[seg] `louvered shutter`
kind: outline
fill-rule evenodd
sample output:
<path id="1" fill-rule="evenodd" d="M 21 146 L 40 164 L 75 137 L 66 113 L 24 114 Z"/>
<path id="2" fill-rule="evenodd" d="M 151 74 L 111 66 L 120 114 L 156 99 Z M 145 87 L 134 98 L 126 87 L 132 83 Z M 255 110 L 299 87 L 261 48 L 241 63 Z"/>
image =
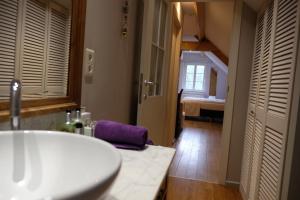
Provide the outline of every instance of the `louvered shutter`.
<path id="1" fill-rule="evenodd" d="M 0 0 L 0 25 L 1 23 L 0 30 L 0 81 L 0 100 L 8 100 L 9 96 L 9 89 L 10 81 L 14 78 L 15 74 L 15 56 L 16 52 L 17 32 L 18 6 L 19 0 Z"/>
<path id="2" fill-rule="evenodd" d="M 257 187 L 259 180 L 261 164 L 261 157 L 263 149 L 263 141 L 266 121 L 267 103 L 268 88 L 269 86 L 270 72 L 272 57 L 273 48 L 272 47 L 272 42 L 274 38 L 274 4 L 272 1 L 262 16 L 264 17 L 263 36 L 261 58 L 259 69 L 259 80 L 257 97 L 257 101 L 255 113 L 256 113 L 255 118 L 254 142 L 253 155 L 253 161 L 251 173 L 251 177 L 249 193 L 249 200 L 257 200 L 257 193 L 258 187 Z"/>
<path id="3" fill-rule="evenodd" d="M 297 50 L 297 45 L 299 30 L 299 2 L 296 0 L 274 0 L 267 8 L 263 14 L 259 16 L 256 40 L 262 39 L 262 43 L 256 42 L 256 49 L 254 57 L 252 79 L 249 97 L 249 113 L 247 122 L 253 130 L 252 135 L 249 134 L 248 125 L 246 130 L 241 182 L 241 189 L 247 200 L 279 200 L 280 198 L 282 176 L 284 164 L 286 143 L 287 138 L 291 99 L 294 80 L 295 63 Z M 260 34 L 260 27 L 263 27 L 261 37 Z M 249 173 L 248 168 L 248 164 L 251 169 Z"/>
<path id="4" fill-rule="evenodd" d="M 243 158 L 242 161 L 241 178 L 241 182 L 240 184 L 242 192 L 245 196 L 243 197 L 248 198 L 248 194 L 250 178 L 250 172 L 252 165 L 252 148 L 253 144 L 252 143 L 253 139 L 254 125 L 255 121 L 253 112 L 249 112 L 247 118 L 246 126 L 246 130 L 244 140 Z"/>
<path id="5" fill-rule="evenodd" d="M 67 94 L 68 77 L 69 59 L 70 34 L 71 22 L 70 15 L 66 9 L 54 3 L 50 3 L 49 8 L 49 32 L 48 43 L 47 58 L 46 81 L 46 85 L 47 97 L 59 97 L 66 96 Z"/>
<path id="6" fill-rule="evenodd" d="M 253 156 L 254 129 L 255 127 L 255 110 L 257 99 L 259 79 L 260 68 L 261 58 L 263 43 L 263 37 L 264 17 L 260 17 L 257 24 L 256 31 L 255 47 L 254 51 L 253 64 L 251 78 L 250 88 L 249 92 L 248 109 L 248 114 L 246 124 L 246 130 L 244 140 L 244 145 L 242 165 L 241 176 L 241 188 L 242 192 L 245 196 L 245 198 L 248 198 L 251 175 Z"/>
<path id="7" fill-rule="evenodd" d="M 295 64 L 297 49 L 297 45 L 299 30 L 299 0 L 275 0 L 276 15 L 275 36 L 273 48 L 272 64 L 270 74 L 268 91 L 266 120 L 265 135 L 263 143 L 263 147 L 262 156 L 258 199 L 260 200 L 275 199 L 273 200 L 280 199 L 281 183 L 283 171 L 287 136 L 291 101 L 294 78 Z"/>
<path id="8" fill-rule="evenodd" d="M 47 28 L 47 5 L 45 2 L 36 0 L 25 0 L 24 13 L 21 44 L 21 54 L 20 61 L 21 79 L 23 87 L 22 91 L 23 99 L 35 99 L 44 97 L 44 82 L 45 72 L 46 48 Z"/>

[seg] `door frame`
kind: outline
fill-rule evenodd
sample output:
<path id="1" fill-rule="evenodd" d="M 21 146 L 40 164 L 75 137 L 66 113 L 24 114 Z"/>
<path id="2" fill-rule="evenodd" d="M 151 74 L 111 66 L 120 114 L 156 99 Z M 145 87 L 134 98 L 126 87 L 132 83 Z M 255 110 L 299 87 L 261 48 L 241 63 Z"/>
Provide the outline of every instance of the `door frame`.
<path id="1" fill-rule="evenodd" d="M 235 92 L 236 80 L 238 65 L 239 53 L 238 53 L 240 42 L 240 30 L 242 23 L 242 17 L 243 1 L 235 0 L 234 11 L 233 25 L 231 39 L 231 43 L 229 59 L 229 63 L 228 65 L 230 70 L 228 71 L 227 86 L 228 87 L 227 92 L 227 96 L 224 108 L 224 118 L 222 135 L 221 140 L 221 150 L 219 174 L 219 181 L 218 179 L 219 184 L 226 184 L 227 173 L 229 158 L 230 144 L 232 127 L 232 123 L 234 107 L 234 100 Z M 229 87 L 230 84 L 230 89 Z"/>
<path id="2" fill-rule="evenodd" d="M 166 146 L 172 146 L 175 135 L 175 129 L 177 101 L 178 85 L 179 76 L 180 68 L 180 64 L 179 60 L 181 43 L 182 33 L 182 15 L 181 10 L 180 3 L 171 3 L 171 8 L 169 20 L 168 35 L 168 49 L 170 49 L 166 65 L 168 70 L 166 74 L 167 81 L 167 90 L 165 107 L 166 107 L 166 121 L 165 134 L 166 132 L 165 142 Z M 173 34 L 176 34 L 174 39 Z"/>
<path id="3" fill-rule="evenodd" d="M 219 172 L 218 179 L 218 183 L 225 185 L 226 183 L 227 172 L 229 157 L 230 146 L 231 132 L 233 113 L 233 108 L 235 92 L 234 87 L 235 89 L 235 84 L 238 65 L 238 51 L 240 43 L 240 32 L 242 17 L 243 2 L 239 0 L 233 0 L 234 4 L 234 15 L 232 31 L 230 52 L 229 59 L 229 67 L 230 69 L 228 75 L 228 84 L 230 80 L 232 83 L 231 85 L 232 89 L 226 93 L 228 93 L 225 105 L 224 116 L 223 130 L 221 140 L 221 151 Z M 186 0 L 170 0 L 170 2 L 186 2 Z M 170 141 L 173 134 L 168 134 L 166 141 Z M 171 107 L 167 108 L 166 113 L 172 112 Z M 172 31 L 168 32 L 168 36 L 172 38 Z M 200 2 L 209 2 L 209 0 L 204 0 Z M 191 0 L 191 2 L 197 2 L 197 0 Z M 179 78 L 175 81 L 179 82 Z M 172 130 L 171 128 L 166 130 Z M 172 50 L 169 51 L 172 52 Z M 170 79 L 169 82 L 170 84 Z"/>

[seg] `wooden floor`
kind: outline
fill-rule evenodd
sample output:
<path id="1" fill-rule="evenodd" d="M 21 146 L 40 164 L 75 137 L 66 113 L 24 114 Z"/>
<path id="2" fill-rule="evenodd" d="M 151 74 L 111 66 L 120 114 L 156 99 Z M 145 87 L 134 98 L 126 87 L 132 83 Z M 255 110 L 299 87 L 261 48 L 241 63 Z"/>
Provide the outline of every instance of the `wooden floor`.
<path id="1" fill-rule="evenodd" d="M 171 165 L 168 179 L 167 194 L 166 200 L 243 200 L 237 188 L 227 187 L 215 184 L 217 181 L 220 156 L 220 148 L 222 125 L 213 123 L 185 121 L 184 124 L 184 128 L 180 137 L 176 145 L 177 152 Z"/>
<path id="2" fill-rule="evenodd" d="M 216 123 L 200 122 L 184 121 L 184 128 L 178 141 L 176 144 L 176 154 L 170 168 L 170 176 L 180 178 L 188 179 L 205 181 L 206 182 L 217 183 L 218 174 L 219 170 L 220 150 L 221 135 L 222 129 L 222 125 Z"/>
<path id="3" fill-rule="evenodd" d="M 224 186 L 218 185 L 211 183 L 207 183 L 199 181 L 189 180 L 178 178 L 173 177 L 169 177 L 168 179 L 167 196 L 166 200 L 242 200 L 242 198 L 237 188 L 226 187 Z"/>

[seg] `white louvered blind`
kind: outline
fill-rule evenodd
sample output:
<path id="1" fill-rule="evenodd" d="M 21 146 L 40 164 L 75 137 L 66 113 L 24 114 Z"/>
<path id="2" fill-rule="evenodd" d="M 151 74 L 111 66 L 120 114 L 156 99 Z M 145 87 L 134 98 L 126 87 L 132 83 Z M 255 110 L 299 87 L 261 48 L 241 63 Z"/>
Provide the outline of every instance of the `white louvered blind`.
<path id="1" fill-rule="evenodd" d="M 273 18 L 274 12 L 274 5 L 272 2 L 269 7 L 267 9 L 264 16 L 265 18 L 265 24 L 264 39 L 264 43 L 262 55 L 262 60 L 260 68 L 259 92 L 258 95 L 258 109 L 260 109 L 264 111 L 266 110 L 266 106 L 267 88 L 268 87 L 267 82 L 269 78 L 269 76 L 271 56 L 272 51 L 271 48 L 272 43 L 271 42 L 273 36 L 274 22 Z"/>
<path id="2" fill-rule="evenodd" d="M 249 198 L 247 197 L 248 192 L 250 176 L 250 172 L 252 164 L 252 148 L 253 144 L 252 143 L 253 139 L 254 125 L 255 121 L 254 120 L 254 113 L 250 112 L 249 113 L 247 119 L 246 130 L 244 140 L 243 158 L 242 162 L 241 179 L 241 188 L 243 192 L 244 195 L 246 195 L 245 198 Z"/>
<path id="3" fill-rule="evenodd" d="M 8 99 L 9 95 L 9 89 L 10 81 L 14 78 L 15 74 L 15 63 L 16 45 L 17 29 L 18 7 L 18 0 L 0 0 L 0 25 L 1 23 L 0 30 L 0 100 L 4 100 Z"/>
<path id="4" fill-rule="evenodd" d="M 264 18 L 263 16 L 258 19 L 257 31 L 256 36 L 256 42 L 254 55 L 253 64 L 251 81 L 250 90 L 249 100 L 250 104 L 254 106 L 256 105 L 257 97 L 257 91 L 259 79 L 260 64 L 261 60 L 261 56 L 263 41 L 263 32 Z"/>
<path id="5" fill-rule="evenodd" d="M 43 2 L 36 0 L 25 0 L 24 15 L 23 25 L 22 30 L 23 30 L 21 42 L 21 53 L 20 62 L 21 76 L 23 99 L 34 99 L 43 97 L 44 85 L 45 67 L 46 51 L 46 47 L 45 43 L 47 36 L 47 4 Z"/>
<path id="6" fill-rule="evenodd" d="M 249 197 L 250 200 L 256 200 L 255 195 L 256 193 L 257 183 L 259 179 L 258 177 L 259 173 L 259 169 L 260 155 L 261 148 L 263 137 L 263 124 L 257 119 L 255 119 L 255 126 L 253 134 L 254 136 L 253 142 L 254 140 L 253 146 L 252 157 L 251 174 L 250 178 Z"/>
<path id="7" fill-rule="evenodd" d="M 252 79 L 255 83 L 251 85 L 249 96 L 249 110 L 253 110 L 253 105 L 256 105 L 253 113 L 254 119 L 248 117 L 247 123 L 254 127 L 252 136 L 249 136 L 248 129 L 246 129 L 242 172 L 241 176 L 241 189 L 246 200 L 279 200 L 281 193 L 281 184 L 283 172 L 289 119 L 292 91 L 294 80 L 295 63 L 297 50 L 297 43 L 299 35 L 299 11 L 300 7 L 298 0 L 273 0 L 259 18 L 257 24 L 258 28 L 256 40 L 262 39 L 261 43 L 256 42 L 256 49 L 254 57 Z M 247 165 L 252 165 L 251 171 L 247 174 L 244 172 L 248 170 Z M 260 25 L 263 27 L 261 37 L 259 30 Z M 258 88 L 257 94 L 253 87 L 253 85 Z M 259 49 L 262 49 L 260 55 L 257 56 Z M 245 151 L 252 145 L 252 150 Z M 252 139 L 252 143 L 245 142 Z M 262 23 L 261 17 L 265 18 Z"/>
<path id="8" fill-rule="evenodd" d="M 50 13 L 49 17 L 50 21 L 49 28 L 49 32 L 47 56 L 47 66 L 46 76 L 47 78 L 46 85 L 47 97 L 55 97 L 66 96 L 67 94 L 68 75 L 69 59 L 70 33 L 71 23 L 70 16 L 67 10 L 52 3 L 50 3 Z"/>
<path id="9" fill-rule="evenodd" d="M 14 77 L 20 79 L 23 85 L 22 96 L 23 99 L 36 99 L 52 97 L 60 97 L 67 96 L 68 83 L 69 57 L 71 21 L 70 11 L 62 6 L 51 0 L 1 0 L 0 3 L 0 100 L 8 100 L 9 96 L 9 83 Z"/>
<path id="10" fill-rule="evenodd" d="M 257 102 L 255 111 L 256 115 L 255 120 L 254 141 L 253 152 L 253 162 L 251 172 L 251 176 L 249 194 L 249 200 L 257 200 L 257 195 L 260 172 L 261 164 L 261 160 L 263 148 L 263 142 L 265 126 L 266 122 L 267 100 L 268 91 L 270 74 L 272 49 L 272 42 L 274 39 L 274 4 L 271 2 L 262 16 L 264 17 L 263 34 L 263 42 L 261 55 L 261 59 L 259 67 L 259 78 L 257 98 Z"/>
<path id="11" fill-rule="evenodd" d="M 276 15 L 275 36 L 273 47 L 272 63 L 269 81 L 267 104 L 267 108 L 265 134 L 263 145 L 261 172 L 261 176 L 259 186 L 259 200 L 264 200 L 271 199 L 280 200 L 281 184 L 284 164 L 285 152 L 288 129 L 288 125 L 290 112 L 290 108 L 294 78 L 295 64 L 297 48 L 297 44 L 299 33 L 299 0 L 275 0 Z"/>
<path id="12" fill-rule="evenodd" d="M 249 96 L 249 101 L 248 112 L 246 128 L 244 140 L 244 145 L 242 166 L 241 175 L 241 188 L 242 192 L 245 196 L 245 198 L 248 198 L 250 184 L 253 159 L 253 144 L 255 137 L 254 138 L 255 118 L 255 108 L 257 103 L 257 99 L 259 80 L 260 69 L 263 46 L 264 22 L 264 16 L 261 16 L 258 20 L 256 29 L 255 50 L 254 48 L 253 63 L 252 70 L 250 87 Z"/>

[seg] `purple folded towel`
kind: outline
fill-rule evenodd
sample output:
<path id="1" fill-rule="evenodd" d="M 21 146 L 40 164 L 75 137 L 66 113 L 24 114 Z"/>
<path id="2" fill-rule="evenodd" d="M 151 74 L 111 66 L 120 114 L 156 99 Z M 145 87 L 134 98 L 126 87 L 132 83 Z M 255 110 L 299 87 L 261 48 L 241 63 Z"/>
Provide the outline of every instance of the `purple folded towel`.
<path id="1" fill-rule="evenodd" d="M 145 144 L 149 141 L 147 141 L 148 135 L 148 130 L 142 127 L 122 124 L 117 122 L 109 121 L 101 120 L 103 121 L 98 121 L 95 128 L 95 136 L 96 138 L 104 140 L 114 145 L 115 147 L 125 149 L 141 150 L 145 148 Z"/>

